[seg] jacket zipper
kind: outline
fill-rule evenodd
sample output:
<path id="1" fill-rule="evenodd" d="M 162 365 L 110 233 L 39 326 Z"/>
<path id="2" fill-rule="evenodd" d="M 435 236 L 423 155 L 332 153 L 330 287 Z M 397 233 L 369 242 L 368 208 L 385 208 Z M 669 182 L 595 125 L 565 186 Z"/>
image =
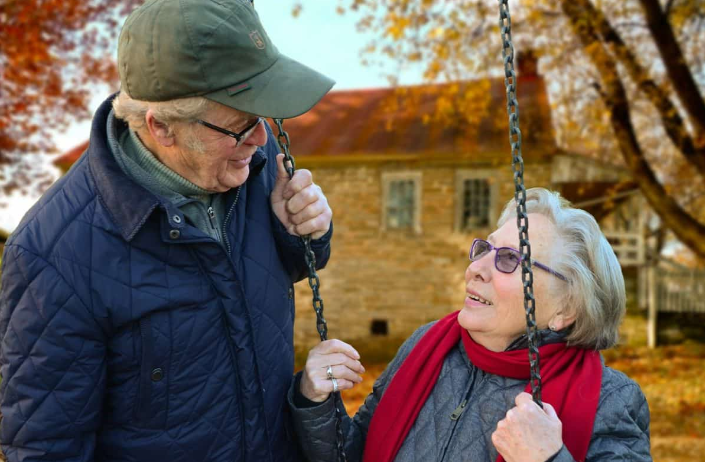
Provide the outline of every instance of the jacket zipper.
<path id="1" fill-rule="evenodd" d="M 227 227 L 229 221 L 238 202 L 242 187 L 243 186 L 238 186 L 236 192 L 235 198 L 227 213 L 223 222 L 222 235 L 226 246 L 227 254 L 226 256 L 230 262 L 234 274 L 236 274 L 235 266 L 231 257 L 231 252 L 232 250 L 230 242 L 228 238 Z M 225 313 L 225 308 L 223 304 L 223 311 L 224 321 L 229 328 L 227 317 Z M 246 309 L 246 314 L 250 327 L 252 324 L 249 318 L 249 314 Z M 233 347 L 230 335 L 228 335 L 228 340 L 231 347 Z M 268 432 L 265 428 L 265 432 L 267 434 L 267 438 L 270 442 Z M 245 451 L 243 446 L 243 461 L 245 456 Z M 238 388 L 240 385 L 239 374 L 238 376 Z M 265 420 L 265 426 L 266 428 L 266 417 L 262 416 Z M 241 289 L 244 296 L 244 288 Z M 243 303 L 247 303 L 245 299 L 243 299 Z M 271 448 L 269 454 L 271 459 Z M 236 357 L 235 358 L 236 364 L 238 364 Z M 231 351 L 231 355 L 236 354 Z M 244 423 L 243 425 L 243 434 L 244 432 Z M 242 405 L 241 407 L 241 414 L 242 412 Z"/>
<path id="2" fill-rule="evenodd" d="M 215 212 L 212 206 L 208 206 L 207 209 L 207 213 L 209 217 L 212 229 L 213 229 L 216 235 L 216 239 L 220 241 L 220 233 L 218 228 L 217 225 Z"/>
<path id="3" fill-rule="evenodd" d="M 242 441 L 241 449 L 242 461 L 246 460 L 245 419 L 241 391 L 241 384 L 239 370 L 239 363 L 234 348 L 229 329 L 230 328 L 222 301 L 220 302 L 222 309 L 221 316 L 226 336 L 228 341 L 228 345 L 231 358 L 235 366 L 236 371 L 235 375 L 237 392 L 238 394 L 238 402 L 240 410 L 241 422 L 241 443 Z"/>
<path id="4" fill-rule="evenodd" d="M 459 419 L 465 408 L 468 400 L 464 399 L 460 405 L 451 413 L 450 418 L 451 420 L 456 421 Z"/>
<path id="5" fill-rule="evenodd" d="M 228 345 L 228 350 L 230 354 L 231 360 L 235 368 L 236 389 L 238 406 L 240 411 L 241 427 L 241 460 L 246 460 L 245 442 L 246 438 L 245 433 L 245 418 L 242 400 L 241 387 L 239 371 L 239 362 L 235 353 L 232 339 L 229 332 L 230 325 L 227 320 L 226 310 L 221 298 L 217 297 L 221 310 L 221 317 Z M 190 253 L 204 275 L 210 282 L 216 297 L 218 292 L 211 279 L 203 267 L 200 260 L 193 250 L 194 249 L 190 249 Z M 226 256 L 230 262 L 229 255 Z"/>
<path id="6" fill-rule="evenodd" d="M 468 389 L 463 400 L 457 408 L 451 413 L 449 417 L 452 422 L 453 420 L 452 428 L 449 436 L 447 440 L 439 462 L 443 462 L 449 447 L 452 440 L 460 418 L 470 401 L 471 394 L 474 387 L 475 380 L 473 380 Z M 483 373 L 478 386 L 484 382 L 485 378 L 485 374 Z M 481 373 L 479 369 L 477 373 Z"/>
<path id="7" fill-rule="evenodd" d="M 231 246 L 228 238 L 227 231 L 227 224 L 238 201 L 241 190 L 241 186 L 239 186 L 236 191 L 236 195 L 232 205 L 228 211 L 224 220 L 222 233 L 224 241 L 226 245 L 227 255 L 230 260 L 231 250 Z"/>

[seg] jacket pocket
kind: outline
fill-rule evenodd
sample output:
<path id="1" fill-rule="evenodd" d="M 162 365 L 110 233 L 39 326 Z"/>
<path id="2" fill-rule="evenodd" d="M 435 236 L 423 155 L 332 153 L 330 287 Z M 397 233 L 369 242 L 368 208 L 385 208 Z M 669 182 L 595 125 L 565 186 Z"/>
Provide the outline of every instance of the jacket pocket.
<path id="1" fill-rule="evenodd" d="M 158 354 L 164 347 L 157 344 L 157 340 L 154 335 L 151 316 L 145 316 L 138 321 L 136 340 L 141 346 L 141 356 L 138 389 L 135 400 L 134 417 L 138 425 L 149 428 L 161 428 L 165 423 L 166 418 L 167 386 L 166 374 L 168 363 L 163 354 Z"/>

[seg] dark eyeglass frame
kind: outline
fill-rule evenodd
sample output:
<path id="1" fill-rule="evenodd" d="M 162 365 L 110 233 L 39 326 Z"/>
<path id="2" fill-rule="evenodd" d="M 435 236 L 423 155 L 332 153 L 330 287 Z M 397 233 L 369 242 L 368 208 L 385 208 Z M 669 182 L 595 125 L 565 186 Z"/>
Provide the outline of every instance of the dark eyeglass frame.
<path id="1" fill-rule="evenodd" d="M 207 122 L 200 119 L 196 119 L 196 122 L 206 127 L 219 132 L 232 138 L 236 139 L 236 147 L 241 145 L 242 143 L 254 130 L 264 119 L 263 117 L 257 117 L 256 121 L 249 125 L 244 129 L 240 132 L 234 132 Z"/>
<path id="2" fill-rule="evenodd" d="M 509 247 L 495 247 L 489 242 L 483 239 L 474 239 L 469 254 L 470 261 L 477 261 L 487 255 L 493 250 L 496 250 L 494 262 L 496 269 L 501 272 L 507 274 L 513 273 L 519 265 L 523 258 L 519 250 Z M 501 259 L 500 251 L 510 251 L 517 256 L 516 265 L 509 271 L 500 269 L 500 257 Z M 564 281 L 569 282 L 568 278 L 567 278 L 558 272 L 543 264 L 531 258 L 531 264 L 555 276 Z M 478 243 L 483 243 L 487 245 L 489 250 L 488 251 L 473 259 L 473 251 Z"/>

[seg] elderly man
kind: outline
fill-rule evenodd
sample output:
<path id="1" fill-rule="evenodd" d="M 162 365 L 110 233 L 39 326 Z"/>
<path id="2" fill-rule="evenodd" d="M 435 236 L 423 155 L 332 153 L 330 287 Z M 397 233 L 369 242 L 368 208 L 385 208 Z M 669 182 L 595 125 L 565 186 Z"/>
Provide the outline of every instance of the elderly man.
<path id="1" fill-rule="evenodd" d="M 289 118 L 309 110 L 332 86 L 333 81 L 279 53 L 266 34 L 251 4 L 245 0 L 150 0 L 130 15 L 123 28 L 117 52 L 122 91 L 99 107 L 93 122 L 89 148 L 68 174 L 58 181 L 26 216 L 6 245 L 0 301 L 2 447 L 9 461 L 298 461 L 296 446 L 288 429 L 286 396 L 293 374 L 294 283 L 305 275 L 304 250 L 299 235 L 310 235 L 319 268 L 329 259 L 332 214 L 325 197 L 308 172 L 300 170 L 289 180 L 270 128 L 262 117 Z"/>

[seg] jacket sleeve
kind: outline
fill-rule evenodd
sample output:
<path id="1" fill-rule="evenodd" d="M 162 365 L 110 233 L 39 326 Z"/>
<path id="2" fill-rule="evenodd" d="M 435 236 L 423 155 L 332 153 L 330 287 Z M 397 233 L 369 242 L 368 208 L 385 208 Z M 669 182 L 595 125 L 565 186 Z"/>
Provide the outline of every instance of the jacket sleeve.
<path id="1" fill-rule="evenodd" d="M 50 263 L 15 245 L 9 245 L 5 251 L 0 292 L 0 373 L 2 377 L 0 388 L 0 408 L 3 417 L 0 426 L 0 441 L 8 461 L 92 461 L 106 380 L 105 345 L 103 333 L 88 309 Z"/>
<path id="2" fill-rule="evenodd" d="M 603 389 L 595 421 L 593 433 L 585 462 L 629 461 L 640 462 L 652 461 L 650 450 L 650 438 L 649 434 L 650 420 L 649 408 L 646 399 L 638 385 L 629 379 L 629 383 L 622 385 L 615 389 Z M 555 462 L 575 462 L 568 449 L 564 446 L 550 461 Z"/>
<path id="3" fill-rule="evenodd" d="M 311 462 L 327 462 L 338 460 L 336 441 L 336 417 L 333 397 L 318 405 L 310 407 L 301 407 L 296 405 L 302 401 L 294 395 L 299 393 L 297 388 L 301 372 L 293 382 L 288 394 L 288 401 L 292 412 L 293 424 L 301 448 L 307 460 Z M 371 392 L 355 416 L 351 419 L 344 408 L 341 409 L 343 432 L 345 436 L 345 449 L 346 457 L 349 462 L 362 462 L 367 432 L 374 412 L 390 382 L 401 365 L 415 345 L 432 324 L 428 324 L 415 332 L 400 348 L 395 357 L 376 381 Z"/>
<path id="4" fill-rule="evenodd" d="M 297 282 L 305 278 L 308 274 L 308 269 L 305 258 L 305 247 L 301 237 L 289 234 L 273 212 L 271 214 L 272 226 L 280 257 L 284 266 L 291 277 L 292 282 Z M 316 262 L 315 266 L 317 270 L 324 268 L 327 263 L 330 256 L 331 249 L 330 244 L 333 231 L 333 222 L 327 233 L 318 239 L 311 241 L 311 248 L 314 253 Z"/>
<path id="5" fill-rule="evenodd" d="M 280 257 L 293 282 L 298 282 L 308 275 L 308 270 L 305 260 L 305 249 L 301 237 L 289 234 L 270 207 L 270 214 L 271 224 Z M 315 256 L 317 270 L 324 268 L 330 256 L 330 244 L 333 232 L 333 223 L 327 233 L 319 238 L 311 241 L 311 247 Z M 265 125 L 268 135 L 267 144 L 263 147 L 267 160 L 266 169 L 273 186 L 277 175 L 276 156 L 280 151 L 271 128 L 269 124 Z"/>

